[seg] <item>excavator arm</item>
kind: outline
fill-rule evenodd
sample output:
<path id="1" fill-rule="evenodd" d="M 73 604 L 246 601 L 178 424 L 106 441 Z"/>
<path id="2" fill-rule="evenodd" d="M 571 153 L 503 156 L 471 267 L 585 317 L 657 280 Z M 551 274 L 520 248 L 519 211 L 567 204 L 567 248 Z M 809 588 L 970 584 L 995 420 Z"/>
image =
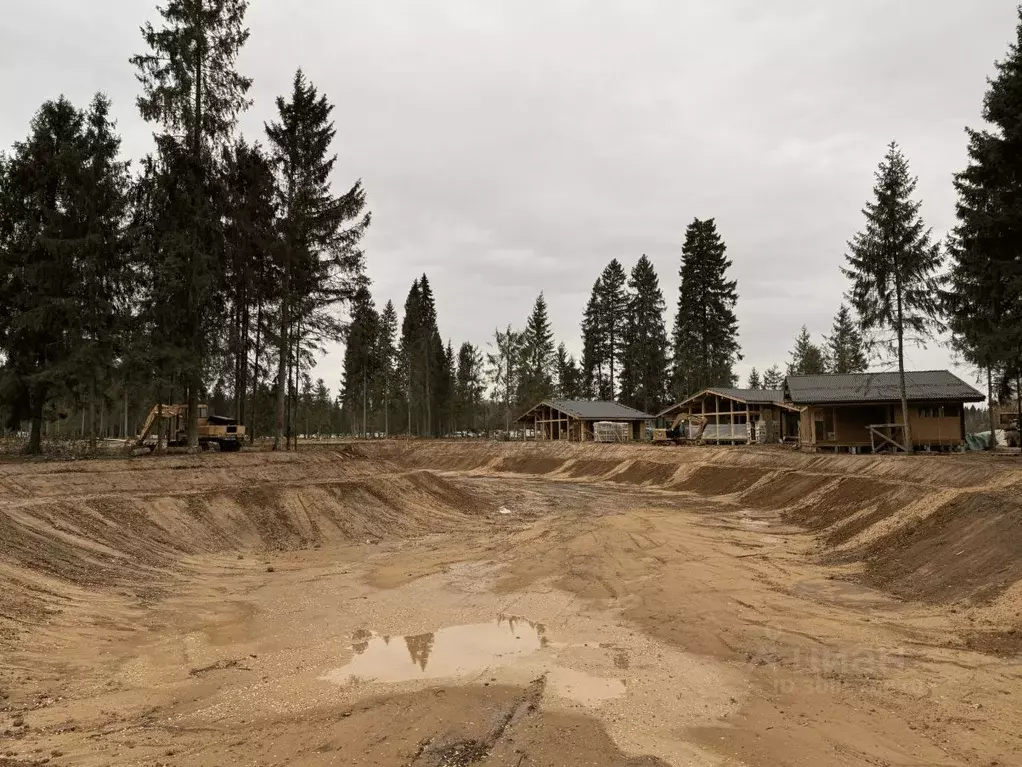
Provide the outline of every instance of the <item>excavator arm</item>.
<path id="1" fill-rule="evenodd" d="M 136 441 L 136 446 L 141 447 L 144 443 L 150 432 L 158 420 L 172 418 L 183 414 L 187 412 L 187 407 L 183 405 L 170 405 L 164 404 L 154 406 L 149 413 L 141 431 Z"/>

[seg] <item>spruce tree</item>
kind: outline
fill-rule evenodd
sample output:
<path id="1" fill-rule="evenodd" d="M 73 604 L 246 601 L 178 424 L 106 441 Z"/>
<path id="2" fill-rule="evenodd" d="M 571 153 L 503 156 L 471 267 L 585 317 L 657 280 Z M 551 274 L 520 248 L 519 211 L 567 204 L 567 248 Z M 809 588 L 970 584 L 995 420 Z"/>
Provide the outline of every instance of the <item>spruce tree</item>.
<path id="1" fill-rule="evenodd" d="M 763 390 L 778 390 L 782 388 L 784 384 L 784 375 L 776 364 L 764 371 L 763 378 Z"/>
<path id="2" fill-rule="evenodd" d="M 47 403 L 56 396 L 84 403 L 89 413 L 88 433 L 93 447 L 97 436 L 96 405 L 110 384 L 116 355 L 121 352 L 131 288 L 125 235 L 128 183 L 126 163 L 119 158 L 120 141 L 109 118 L 109 100 L 97 94 L 88 110 L 80 111 L 64 98 L 45 103 L 33 119 L 27 141 L 16 143 L 12 157 L 0 165 L 0 357 L 5 359 L 0 382 L 0 398 L 9 404 L 8 417 L 13 427 L 24 418 L 32 421 L 28 452 L 40 453 L 42 424 Z"/>
<path id="3" fill-rule="evenodd" d="M 336 339 L 344 329 L 335 321 L 332 309 L 351 300 L 360 283 L 365 261 L 359 245 L 371 220 L 365 209 L 365 194 L 360 181 L 339 197 L 332 193 L 331 177 L 337 160 L 330 150 L 336 131 L 330 118 L 334 107 L 298 69 L 294 78 L 290 100 L 277 97 L 278 120 L 265 126 L 277 175 L 277 202 L 280 213 L 281 247 L 277 248 L 280 277 L 279 297 L 276 448 L 280 447 L 285 425 L 285 395 L 289 363 L 301 361 L 303 342 Z"/>
<path id="4" fill-rule="evenodd" d="M 482 402 L 484 389 L 483 376 L 483 355 L 472 343 L 464 342 L 459 349 L 457 360 L 456 381 L 456 421 L 458 430 L 477 432 L 479 412 Z"/>
<path id="5" fill-rule="evenodd" d="M 407 435 L 413 434 L 413 413 L 423 413 L 425 405 L 423 401 L 424 379 L 421 363 L 421 355 L 418 350 L 421 333 L 421 297 L 419 280 L 415 279 L 405 302 L 399 353 L 400 365 L 398 376 L 404 388 L 407 423 Z"/>
<path id="6" fill-rule="evenodd" d="M 273 255 L 276 244 L 274 197 L 274 176 L 269 160 L 259 145 L 250 145 L 241 140 L 226 153 L 225 208 L 225 263 L 223 293 L 230 303 L 230 322 L 225 351 L 234 395 L 234 414 L 238 422 L 249 425 L 246 401 L 252 369 L 258 365 L 258 359 L 249 366 L 249 358 L 256 340 L 262 346 L 264 316 L 275 297 L 278 282 Z"/>
<path id="7" fill-rule="evenodd" d="M 542 291 L 537 297 L 521 338 L 522 354 L 518 401 L 530 405 L 550 397 L 553 392 L 553 371 L 555 352 L 553 336 L 550 325 L 545 298 Z"/>
<path id="8" fill-rule="evenodd" d="M 747 386 L 747 388 L 754 390 L 760 390 L 765 388 L 763 382 L 757 369 L 753 367 L 749 375 Z"/>
<path id="9" fill-rule="evenodd" d="M 373 410 L 375 404 L 372 400 L 373 387 L 379 373 L 379 361 L 378 346 L 380 321 L 368 288 L 362 285 L 355 294 L 351 322 L 346 333 L 343 372 L 342 394 L 345 410 L 352 419 L 353 431 L 366 438 L 369 433 L 369 415 Z"/>
<path id="10" fill-rule="evenodd" d="M 16 143 L 5 168 L 2 230 L 5 234 L 0 253 L 0 331 L 4 364 L 0 395 L 10 408 L 8 425 L 16 430 L 24 419 L 32 421 L 28 453 L 40 454 L 44 408 L 53 395 L 65 388 L 73 367 L 70 363 L 78 321 L 78 272 L 86 242 L 83 178 L 87 154 L 83 114 L 64 98 L 44 103 L 32 121 L 26 141 Z"/>
<path id="11" fill-rule="evenodd" d="M 434 437 L 439 434 L 446 389 L 445 377 L 449 370 L 451 361 L 447 359 L 439 331 L 435 299 L 427 275 L 423 274 L 419 280 L 420 302 L 418 313 L 420 336 L 418 340 L 418 351 L 423 373 L 426 434 Z"/>
<path id="12" fill-rule="evenodd" d="M 106 96 L 97 93 L 85 115 L 84 141 L 86 154 L 79 193 L 84 207 L 82 223 L 87 234 L 78 261 L 78 319 L 70 361 L 80 394 L 88 402 L 90 447 L 95 449 L 97 437 L 96 408 L 112 385 L 116 357 L 123 353 L 130 314 L 130 301 L 134 292 L 126 227 L 128 220 L 130 182 L 127 162 L 120 158 L 121 141 L 110 118 L 111 103 Z"/>
<path id="13" fill-rule="evenodd" d="M 438 428 L 436 434 L 442 437 L 451 435 L 455 430 L 455 424 L 457 377 L 456 360 L 451 340 L 443 347 L 440 362 L 440 371 L 437 394 Z"/>
<path id="14" fill-rule="evenodd" d="M 392 301 L 388 300 L 380 317 L 378 341 L 378 357 L 379 367 L 377 381 L 377 388 L 380 404 L 383 410 L 383 429 L 385 435 L 390 436 L 390 415 L 397 402 L 396 397 L 399 385 L 399 379 L 397 367 L 399 358 L 397 343 L 398 320 L 396 310 Z"/>
<path id="15" fill-rule="evenodd" d="M 168 0 L 159 10 L 164 22 L 160 30 L 147 23 L 141 30 L 150 52 L 132 57 L 143 91 L 137 102 L 141 115 L 147 121 L 161 124 L 164 131 L 156 136 L 158 154 L 175 175 L 174 193 L 167 196 L 175 209 L 160 232 L 159 248 L 166 277 L 179 282 L 183 301 L 174 308 L 183 315 L 179 326 L 163 333 L 163 342 L 180 347 L 180 352 L 165 350 L 160 356 L 178 361 L 186 386 L 189 411 L 188 442 L 191 449 L 198 449 L 198 400 L 211 339 L 219 330 L 223 302 L 218 299 L 222 268 L 222 213 L 219 209 L 221 169 L 217 165 L 218 151 L 230 139 L 239 113 L 250 105 L 245 96 L 252 82 L 235 71 L 234 63 L 249 34 L 243 23 L 248 4 L 243 0 Z"/>
<path id="16" fill-rule="evenodd" d="M 622 354 L 621 389 L 620 402 L 648 413 L 660 411 L 668 396 L 668 381 L 669 356 L 665 317 L 666 306 L 655 269 L 647 257 L 643 254 L 631 272 Z"/>
<path id="17" fill-rule="evenodd" d="M 607 358 L 607 342 L 601 305 L 602 279 L 598 279 L 594 284 L 584 314 L 581 326 L 582 332 L 582 392 L 586 399 L 609 399 L 609 377 L 605 372 L 604 364 Z"/>
<path id="18" fill-rule="evenodd" d="M 987 371 L 988 401 L 994 401 L 997 370 L 1022 367 L 1022 211 L 1018 204 L 1018 180 L 1022 171 L 1022 69 L 1022 6 L 1014 40 L 1004 60 L 995 63 L 996 75 L 989 81 L 982 112 L 984 129 L 967 129 L 969 166 L 955 177 L 958 223 L 949 250 L 951 262 L 948 289 L 943 296 L 955 348 L 972 364 Z M 997 433 L 992 410 L 990 411 L 990 432 Z"/>
<path id="19" fill-rule="evenodd" d="M 612 259 L 601 275 L 599 282 L 598 310 L 600 319 L 598 325 L 603 336 L 602 346 L 608 373 L 607 390 L 606 399 L 612 400 L 616 398 L 619 384 L 616 373 L 620 370 L 628 311 L 628 297 L 626 293 L 627 276 L 623 267 L 617 259 Z"/>
<path id="20" fill-rule="evenodd" d="M 827 372 L 826 358 L 822 349 L 812 342 L 806 326 L 803 325 L 799 334 L 796 339 L 787 370 L 787 375 L 821 375 Z"/>
<path id="21" fill-rule="evenodd" d="M 921 343 L 938 325 L 939 295 L 936 274 L 941 262 L 939 245 L 932 242 L 931 232 L 919 216 L 920 203 L 912 199 L 918 180 L 910 175 L 907 161 L 895 142 L 891 142 L 875 176 L 874 199 L 866 203 L 864 210 L 867 225 L 849 242 L 848 267 L 842 270 L 852 281 L 851 300 L 865 330 L 884 329 L 893 332 L 893 340 L 886 345 L 895 352 L 898 364 L 903 426 L 903 449 L 911 452 L 912 444 L 905 380 L 904 349 L 906 342 Z"/>
<path id="22" fill-rule="evenodd" d="M 866 372 L 868 364 L 861 334 L 852 318 L 850 310 L 845 304 L 841 303 L 832 327 L 832 335 L 825 337 L 825 350 L 828 372 L 838 374 Z"/>
<path id="23" fill-rule="evenodd" d="M 555 365 L 557 373 L 557 395 L 561 398 L 572 400 L 577 400 L 583 397 L 580 372 L 575 358 L 567 352 L 566 345 L 562 342 L 557 348 Z"/>
<path id="24" fill-rule="evenodd" d="M 737 282 L 726 277 L 732 263 L 726 256 L 726 247 L 717 230 L 714 219 L 702 220 L 696 219 L 688 226 L 682 252 L 678 309 L 673 333 L 674 351 L 673 383 L 676 397 L 680 399 L 711 386 L 732 386 L 736 380 L 733 370 L 734 363 L 742 359 L 738 339 L 738 326 L 734 309 L 737 302 Z"/>

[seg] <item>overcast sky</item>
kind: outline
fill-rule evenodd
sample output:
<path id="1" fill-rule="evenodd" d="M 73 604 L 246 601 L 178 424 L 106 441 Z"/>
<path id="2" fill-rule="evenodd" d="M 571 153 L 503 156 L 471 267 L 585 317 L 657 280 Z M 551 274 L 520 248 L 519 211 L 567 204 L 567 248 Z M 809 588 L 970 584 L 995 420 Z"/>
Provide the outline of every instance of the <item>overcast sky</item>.
<path id="1" fill-rule="evenodd" d="M 299 65 L 335 105 L 338 192 L 361 176 L 375 220 L 365 243 L 375 298 L 401 308 L 413 277 L 426 271 L 434 288 L 443 338 L 485 345 L 496 326 L 523 325 L 539 290 L 545 291 L 556 336 L 578 352 L 580 318 L 593 281 L 614 256 L 628 268 L 645 252 L 658 270 L 673 323 L 682 235 L 693 218 L 716 217 L 738 280 L 743 383 L 748 369 L 786 363 L 793 338 L 804 323 L 817 338 L 827 331 L 848 283 L 839 271 L 847 241 L 862 225 L 861 209 L 888 141 L 898 140 L 918 177 L 923 216 L 939 238 L 955 223 L 952 174 L 965 166 L 965 125 L 978 125 L 986 78 L 1014 38 L 1016 4 L 1005 0 L 859 0 L 853 3 L 741 0 L 583 2 L 579 0 L 252 0 L 247 20 L 252 34 L 238 66 L 253 79 L 254 106 L 241 121 L 246 136 L 257 140 Z M 149 150 L 151 129 L 138 118 L 134 103 L 138 89 L 128 57 L 144 50 L 138 25 L 155 16 L 155 0 L 26 0 L 9 4 L 0 31 L 0 77 L 4 86 L 0 148 L 22 138 L 39 103 L 62 93 L 83 106 L 97 89 L 110 94 L 127 153 L 136 159 Z M 948 367 L 950 352 L 935 345 L 908 355 L 914 367 Z M 339 350 L 322 361 L 316 373 L 336 392 L 342 368 Z"/>

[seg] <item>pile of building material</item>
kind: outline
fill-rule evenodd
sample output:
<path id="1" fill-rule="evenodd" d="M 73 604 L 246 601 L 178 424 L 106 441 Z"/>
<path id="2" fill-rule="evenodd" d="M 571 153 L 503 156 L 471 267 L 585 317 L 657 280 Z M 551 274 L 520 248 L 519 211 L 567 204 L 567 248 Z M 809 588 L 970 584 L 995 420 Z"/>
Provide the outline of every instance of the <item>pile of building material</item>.
<path id="1" fill-rule="evenodd" d="M 604 443 L 627 442 L 631 439 L 631 423 L 599 421 L 594 423 L 594 441 Z"/>

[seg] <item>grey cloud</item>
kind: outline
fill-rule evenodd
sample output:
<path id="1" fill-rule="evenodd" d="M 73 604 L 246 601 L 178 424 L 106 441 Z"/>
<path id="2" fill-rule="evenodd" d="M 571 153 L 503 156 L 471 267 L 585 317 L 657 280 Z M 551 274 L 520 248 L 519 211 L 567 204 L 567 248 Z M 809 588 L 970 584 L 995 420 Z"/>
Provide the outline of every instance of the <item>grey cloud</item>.
<path id="1" fill-rule="evenodd" d="M 484 344 L 495 326 L 522 325 L 537 292 L 545 290 L 556 334 L 578 351 L 578 326 L 589 289 L 605 263 L 615 256 L 629 267 L 644 252 L 655 262 L 672 315 L 683 229 L 696 216 L 717 218 L 739 281 L 741 338 L 746 358 L 741 370 L 785 362 L 793 337 L 803 323 L 817 336 L 827 331 L 847 283 L 839 272 L 846 242 L 861 225 L 860 208 L 871 192 L 872 174 L 888 140 L 899 139 L 919 176 L 924 215 L 940 237 L 955 223 L 951 174 L 965 165 L 964 125 L 977 125 L 986 78 L 1014 35 L 1015 9 L 1011 3 L 914 0 L 831 3 L 725 1 L 712 3 L 461 0 L 355 2 L 253 0 L 249 16 L 252 38 L 239 67 L 254 78 L 254 107 L 240 122 L 246 136 L 257 137 L 298 65 L 337 105 L 338 188 L 363 177 L 375 219 L 365 245 L 376 299 L 402 305 L 412 279 L 425 270 L 432 280 L 444 337 Z M 136 86 L 127 58 L 142 49 L 138 29 L 154 5 L 136 0 L 37 0 L 18 4 L 0 32 L 0 69 L 7 98 L 0 119 L 0 147 L 24 137 L 29 117 L 42 100 L 63 92 L 80 104 L 101 88 L 113 97 L 127 151 L 138 157 L 148 148 L 150 131 L 133 111 Z M 946 348 L 911 352 L 912 365 L 946 366 Z M 340 376 L 339 354 L 332 354 L 318 369 L 334 388 Z"/>

